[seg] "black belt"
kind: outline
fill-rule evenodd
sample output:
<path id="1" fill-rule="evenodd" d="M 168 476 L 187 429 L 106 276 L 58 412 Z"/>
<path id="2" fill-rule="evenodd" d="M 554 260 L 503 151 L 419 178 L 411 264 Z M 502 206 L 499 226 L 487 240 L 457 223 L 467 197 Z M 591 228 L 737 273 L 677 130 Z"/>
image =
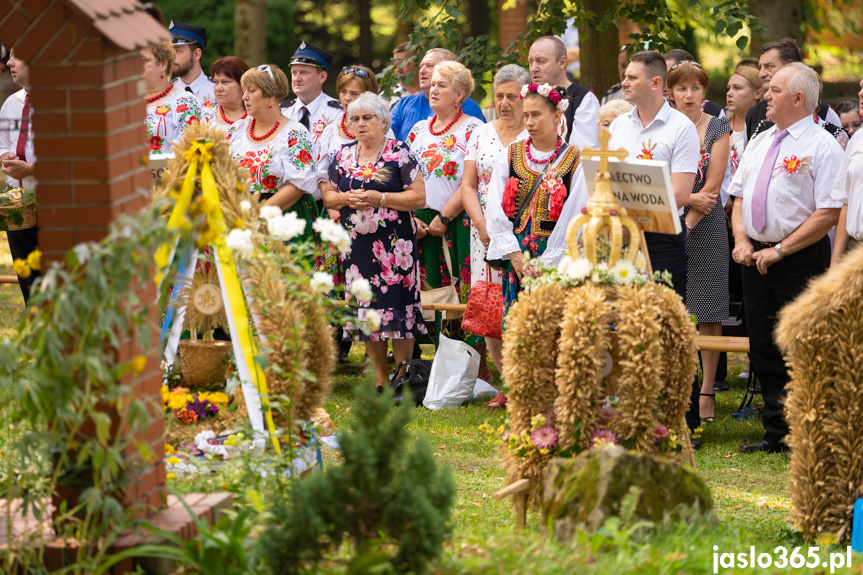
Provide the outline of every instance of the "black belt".
<path id="1" fill-rule="evenodd" d="M 764 242 L 756 240 L 750 238 L 751 243 L 756 250 L 761 250 L 771 248 L 775 246 L 781 242 Z"/>

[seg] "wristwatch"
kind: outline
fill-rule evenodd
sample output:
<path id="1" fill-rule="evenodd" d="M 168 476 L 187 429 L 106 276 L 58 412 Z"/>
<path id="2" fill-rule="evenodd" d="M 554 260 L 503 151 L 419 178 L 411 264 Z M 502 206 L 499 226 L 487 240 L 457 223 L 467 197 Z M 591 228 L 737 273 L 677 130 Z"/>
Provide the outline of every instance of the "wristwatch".
<path id="1" fill-rule="evenodd" d="M 379 203 L 380 207 L 385 207 L 387 202 L 386 201 L 386 194 L 385 192 L 381 192 L 381 196 L 380 201 Z"/>
<path id="2" fill-rule="evenodd" d="M 450 225 L 451 221 L 450 219 L 445 216 L 441 213 L 439 213 L 438 216 L 439 220 L 446 226 Z"/>
<path id="3" fill-rule="evenodd" d="M 782 250 L 781 246 L 781 242 L 774 245 L 774 248 L 780 257 L 780 258 L 784 258 L 786 255 Z"/>

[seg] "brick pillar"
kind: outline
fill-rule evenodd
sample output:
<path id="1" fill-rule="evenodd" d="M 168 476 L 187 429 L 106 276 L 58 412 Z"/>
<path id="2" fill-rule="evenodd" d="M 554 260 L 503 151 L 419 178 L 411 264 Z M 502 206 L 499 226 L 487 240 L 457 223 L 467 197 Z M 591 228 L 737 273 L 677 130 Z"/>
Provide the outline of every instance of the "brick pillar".
<path id="1" fill-rule="evenodd" d="M 504 49 L 512 42 L 517 40 L 518 35 L 525 31 L 528 18 L 528 9 L 526 0 L 517 0 L 515 8 L 503 10 L 503 5 L 508 0 L 497 0 L 499 45 Z"/>
<path id="2" fill-rule="evenodd" d="M 122 49 L 100 30 L 112 30 L 112 17 L 117 27 L 136 25 L 139 32 L 155 25 L 153 19 L 125 0 L 112 0 L 107 4 L 113 12 L 89 16 L 84 9 L 93 7 L 93 2 L 80 9 L 73 0 L 28 0 L 23 3 L 0 0 L 0 36 L 29 65 L 36 163 L 39 241 L 45 260 L 58 260 L 77 243 L 103 239 L 110 223 L 123 213 L 133 214 L 150 201 L 136 192 L 150 187 L 149 171 L 145 167 L 146 150 L 145 106 L 141 96 L 141 59 L 136 49 Z M 120 361 L 128 361 L 141 354 L 149 359 L 132 393 L 139 397 L 153 398 L 150 420 L 142 437 L 134 438 L 149 445 L 155 454 L 154 462 L 142 462 L 145 468 L 128 487 L 122 501 L 140 518 L 163 506 L 166 498 L 163 433 L 164 424 L 159 391 L 161 380 L 158 355 L 157 312 L 154 305 L 146 329 L 151 330 L 152 349 L 139 350 L 129 334 L 120 344 Z M 155 287 L 151 284 L 139 287 L 142 302 L 155 302 Z M 140 457 L 133 445 L 128 452 L 129 462 Z M 156 36 L 168 37 L 167 30 L 156 28 Z"/>

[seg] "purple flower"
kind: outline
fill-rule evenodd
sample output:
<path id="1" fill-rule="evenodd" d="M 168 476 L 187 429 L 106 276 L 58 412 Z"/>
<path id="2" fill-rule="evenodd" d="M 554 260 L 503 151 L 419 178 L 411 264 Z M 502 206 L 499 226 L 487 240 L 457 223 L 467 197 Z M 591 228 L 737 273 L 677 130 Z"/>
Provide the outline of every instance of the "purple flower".
<path id="1" fill-rule="evenodd" d="M 616 415 L 615 409 L 609 405 L 604 405 L 600 410 L 598 421 L 599 425 L 605 426 L 609 424 Z"/>
<path id="2" fill-rule="evenodd" d="M 607 429 L 599 429 L 591 435 L 591 447 L 600 447 L 614 445 L 618 445 L 618 439 L 615 433 Z"/>
<path id="3" fill-rule="evenodd" d="M 655 437 L 654 442 L 657 446 L 670 437 L 670 432 L 668 428 L 662 424 L 658 424 L 653 432 Z"/>
<path id="4" fill-rule="evenodd" d="M 210 404 L 208 400 L 200 400 L 196 394 L 193 400 L 187 406 L 187 410 L 194 412 L 197 415 L 198 419 L 202 419 L 210 415 Z"/>
<path id="5" fill-rule="evenodd" d="M 539 427 L 531 432 L 531 440 L 536 447 L 541 450 L 550 449 L 556 446 L 557 442 L 557 434 L 553 427 L 548 425 L 544 425 Z"/>

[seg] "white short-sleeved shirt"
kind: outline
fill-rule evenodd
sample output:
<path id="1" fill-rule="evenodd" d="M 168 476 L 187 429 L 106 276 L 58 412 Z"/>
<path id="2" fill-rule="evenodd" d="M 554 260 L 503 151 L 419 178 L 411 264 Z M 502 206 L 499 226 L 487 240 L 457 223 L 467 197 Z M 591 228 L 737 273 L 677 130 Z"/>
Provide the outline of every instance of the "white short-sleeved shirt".
<path id="1" fill-rule="evenodd" d="M 180 90 L 191 91 L 198 100 L 206 117 L 218 105 L 214 95 L 214 84 L 212 80 L 202 72 L 192 83 L 187 84 L 180 78 L 176 78 L 174 82 Z M 185 90 L 188 86 L 189 90 Z"/>
<path id="2" fill-rule="evenodd" d="M 765 242 L 780 242 L 802 225 L 816 209 L 841 208 L 842 203 L 831 197 L 831 192 L 843 158 L 843 149 L 831 135 L 812 120 L 811 116 L 807 116 L 788 128 L 788 134 L 781 142 L 768 189 L 766 209 L 766 227 L 760 233 L 753 228 L 751 206 L 755 184 L 777 129 L 775 125 L 752 139 L 747 145 L 738 168 L 729 187 L 729 195 L 743 199 L 742 219 L 745 232 L 754 240 Z"/>
<path id="3" fill-rule="evenodd" d="M 337 100 L 322 92 L 306 106 L 298 99 L 289 107 L 281 109 L 284 115 L 301 124 L 302 110 L 304 106 L 309 110 L 309 130 L 312 136 L 314 143 L 317 143 L 325 128 L 329 125 L 337 122 L 341 119 L 342 113 L 341 106 Z"/>
<path id="4" fill-rule="evenodd" d="M 609 149 L 625 148 L 628 153 L 627 159 L 659 160 L 667 162 L 670 173 L 696 173 L 700 159 L 700 143 L 696 127 L 685 115 L 674 109 L 665 101 L 654 119 L 646 127 L 642 125 L 637 106 L 627 113 L 616 118 L 609 127 L 610 134 Z M 683 213 L 683 207 L 679 206 L 679 213 Z"/>
<path id="5" fill-rule="evenodd" d="M 836 178 L 834 184 L 831 195 L 834 200 L 848 206 L 846 217 L 846 230 L 848 235 L 858 240 L 863 240 L 863 137 L 852 137 L 847 147 Z"/>
<path id="6" fill-rule="evenodd" d="M 0 155 L 10 152 L 16 155 L 18 142 L 20 135 L 21 121 L 27 92 L 22 89 L 9 96 L 0 109 Z M 30 113 L 30 120 L 24 149 L 26 162 L 32 163 L 36 162 L 32 129 L 33 109 L 31 100 Z M 35 176 L 26 176 L 21 182 L 10 177 L 5 178 L 9 184 L 35 190 L 36 184 Z M 2 180 L 2 174 L 0 174 L 0 180 Z"/>

